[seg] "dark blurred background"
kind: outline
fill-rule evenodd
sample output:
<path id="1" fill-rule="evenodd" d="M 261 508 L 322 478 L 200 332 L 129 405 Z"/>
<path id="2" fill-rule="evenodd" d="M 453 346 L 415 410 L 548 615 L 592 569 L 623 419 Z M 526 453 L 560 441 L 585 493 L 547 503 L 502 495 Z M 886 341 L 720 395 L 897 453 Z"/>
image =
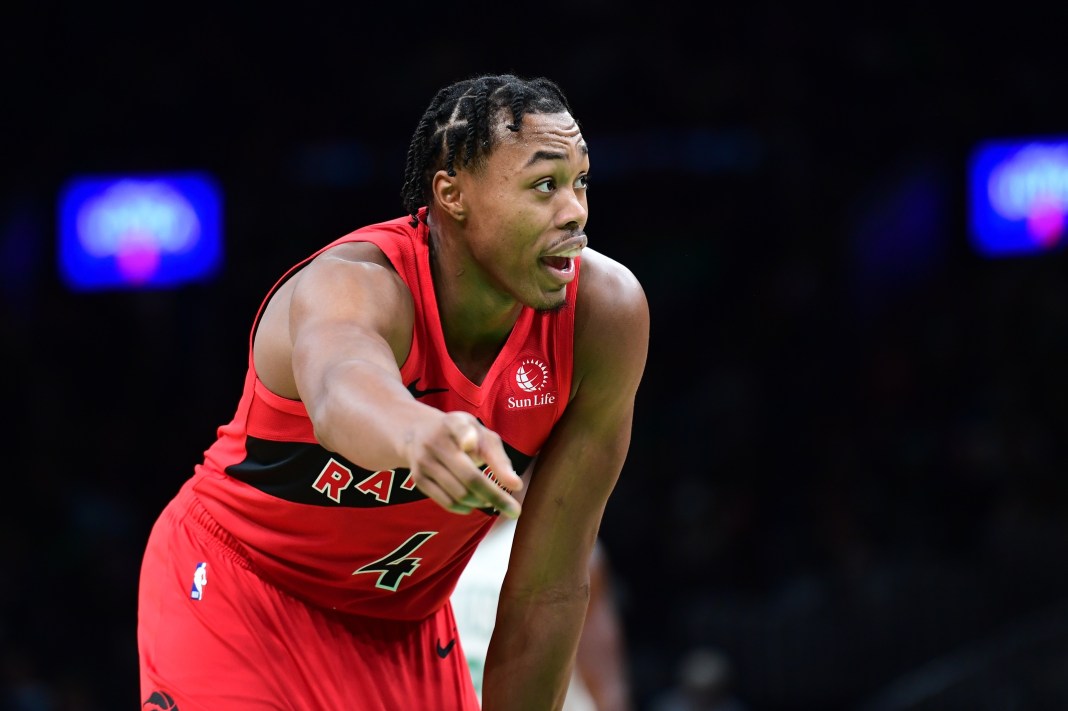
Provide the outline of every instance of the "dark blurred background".
<path id="1" fill-rule="evenodd" d="M 601 530 L 615 572 L 635 693 L 642 711 L 663 709 L 688 678 L 726 684 L 734 711 L 993 709 L 1068 709 L 1068 483 L 1065 476 L 1068 292 L 1063 252 L 992 260 L 972 248 L 966 221 L 966 165 L 972 149 L 987 138 L 1068 135 L 1064 5 L 800 4 L 758 1 L 695 7 L 676 1 L 626 9 L 614 3 L 313 8 L 188 5 L 18 4 L 3 11 L 0 222 L 0 321 L 6 409 L 0 641 L 3 703 L 19 711 L 122 709 L 137 706 L 136 587 L 141 548 L 156 515 L 233 412 L 244 372 L 250 320 L 264 293 L 285 267 L 358 225 L 402 215 L 399 193 L 408 138 L 438 87 L 483 70 L 550 76 L 567 92 L 592 150 L 590 244 L 628 265 L 645 284 L 653 314 L 652 344 L 628 460 Z M 55 265 L 57 195 L 72 176 L 199 169 L 214 175 L 223 191 L 225 259 L 215 280 L 168 291 L 73 293 L 62 284 Z"/>

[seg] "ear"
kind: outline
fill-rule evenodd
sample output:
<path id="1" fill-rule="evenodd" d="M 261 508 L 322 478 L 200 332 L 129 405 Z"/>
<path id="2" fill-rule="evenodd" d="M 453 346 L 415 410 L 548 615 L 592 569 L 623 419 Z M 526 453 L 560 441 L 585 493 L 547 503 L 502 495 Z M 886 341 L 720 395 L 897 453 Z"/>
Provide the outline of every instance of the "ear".
<path id="1" fill-rule="evenodd" d="M 463 222 L 466 217 L 466 211 L 460 175 L 451 176 L 444 170 L 438 170 L 432 178 L 431 191 L 435 201 L 443 211 L 457 221 Z"/>

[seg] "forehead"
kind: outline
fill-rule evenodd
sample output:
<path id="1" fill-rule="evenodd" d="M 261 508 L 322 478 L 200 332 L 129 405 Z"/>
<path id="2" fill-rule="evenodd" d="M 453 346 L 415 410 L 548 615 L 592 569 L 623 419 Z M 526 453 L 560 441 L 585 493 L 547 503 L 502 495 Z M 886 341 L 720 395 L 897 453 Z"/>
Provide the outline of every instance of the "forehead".
<path id="1" fill-rule="evenodd" d="M 516 168 L 522 168 L 542 160 L 582 160 L 589 152 L 577 123 L 570 113 L 562 113 L 540 113 L 524 115 L 520 131 L 514 132 L 506 128 L 508 118 L 503 118 L 496 127 L 498 143 L 495 153 L 506 154 L 510 160 L 517 160 L 523 163 Z"/>

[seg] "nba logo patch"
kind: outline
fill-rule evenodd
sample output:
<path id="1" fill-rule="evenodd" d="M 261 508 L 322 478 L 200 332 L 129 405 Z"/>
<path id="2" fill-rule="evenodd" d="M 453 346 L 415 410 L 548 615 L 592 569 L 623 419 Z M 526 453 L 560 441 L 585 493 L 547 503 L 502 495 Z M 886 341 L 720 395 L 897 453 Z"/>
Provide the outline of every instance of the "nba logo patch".
<path id="1" fill-rule="evenodd" d="M 206 574 L 207 566 L 206 562 L 202 562 L 197 565 L 194 573 L 192 587 L 190 595 L 191 599 L 196 600 L 201 600 L 203 596 L 203 590 L 207 583 Z"/>

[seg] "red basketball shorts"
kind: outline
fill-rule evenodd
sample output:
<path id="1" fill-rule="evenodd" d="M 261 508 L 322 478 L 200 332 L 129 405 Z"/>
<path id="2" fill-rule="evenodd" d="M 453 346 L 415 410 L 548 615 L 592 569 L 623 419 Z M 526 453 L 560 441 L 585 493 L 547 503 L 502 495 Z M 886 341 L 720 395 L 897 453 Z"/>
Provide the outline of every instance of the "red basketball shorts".
<path id="1" fill-rule="evenodd" d="M 256 576 L 231 539 L 193 498 L 182 494 L 165 508 L 151 532 L 142 564 L 138 608 L 138 639 L 142 708 L 181 711 L 478 711 L 479 705 L 456 631 L 451 605 L 423 621 L 407 622 L 337 616 L 299 601 Z"/>

